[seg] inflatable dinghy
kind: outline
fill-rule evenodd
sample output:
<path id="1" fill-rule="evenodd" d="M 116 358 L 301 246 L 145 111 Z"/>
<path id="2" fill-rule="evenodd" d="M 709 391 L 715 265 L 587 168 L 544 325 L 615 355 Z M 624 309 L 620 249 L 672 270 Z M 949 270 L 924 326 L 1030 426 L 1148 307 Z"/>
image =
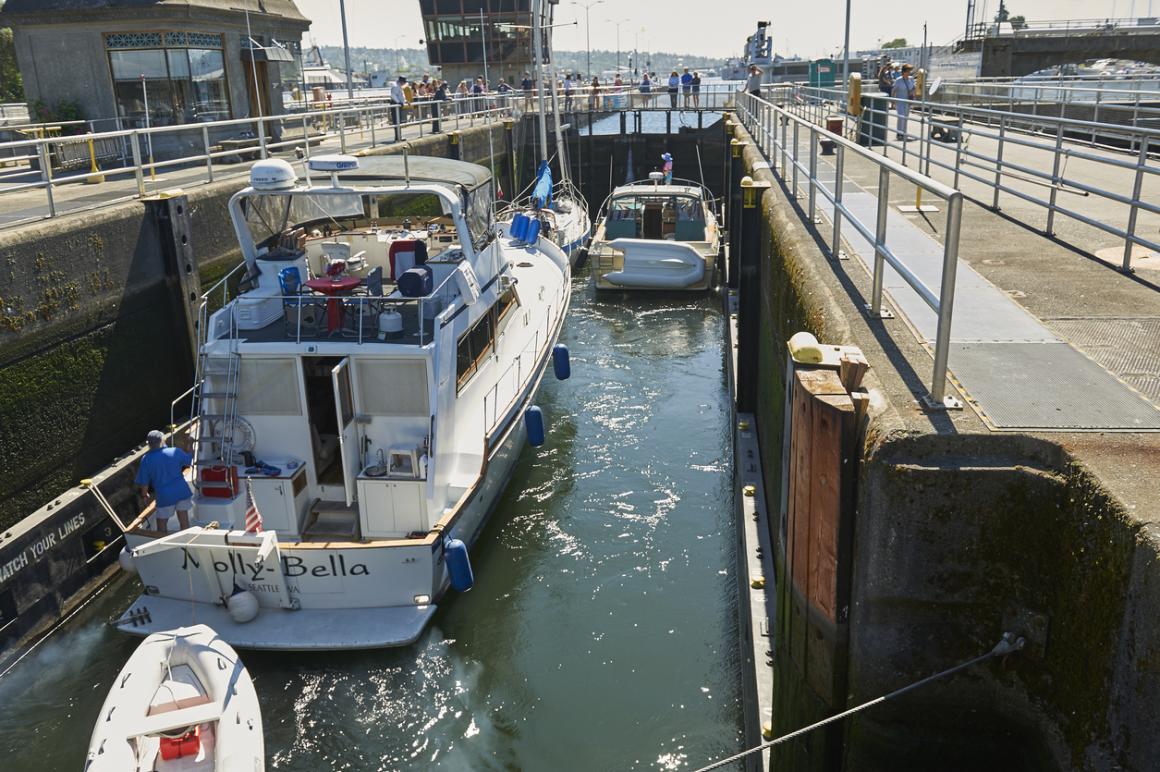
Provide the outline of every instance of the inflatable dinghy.
<path id="1" fill-rule="evenodd" d="M 206 624 L 151 634 L 137 648 L 113 683 L 94 728 L 84 772 L 191 772 L 195 771 L 259 772 L 264 769 L 264 743 L 259 703 L 251 679 L 235 651 Z"/>

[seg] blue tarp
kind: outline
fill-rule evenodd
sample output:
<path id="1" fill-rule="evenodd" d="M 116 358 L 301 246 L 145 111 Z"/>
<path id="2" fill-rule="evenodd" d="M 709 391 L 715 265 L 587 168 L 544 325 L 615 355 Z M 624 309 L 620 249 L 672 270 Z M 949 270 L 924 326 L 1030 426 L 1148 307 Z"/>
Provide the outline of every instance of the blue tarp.
<path id="1" fill-rule="evenodd" d="M 553 187 L 551 171 L 547 161 L 541 161 L 537 174 L 537 181 L 531 195 L 533 208 L 544 208 L 551 205 L 552 187 Z"/>

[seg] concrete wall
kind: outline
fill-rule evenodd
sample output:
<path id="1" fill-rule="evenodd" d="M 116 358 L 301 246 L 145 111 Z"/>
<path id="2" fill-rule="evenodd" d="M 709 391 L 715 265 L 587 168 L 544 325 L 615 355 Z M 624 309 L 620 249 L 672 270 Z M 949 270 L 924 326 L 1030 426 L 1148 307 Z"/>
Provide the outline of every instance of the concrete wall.
<path id="1" fill-rule="evenodd" d="M 779 607 L 774 632 L 774 735 L 783 734 L 989 651 L 1007 630 L 1027 637 L 1028 649 L 1003 663 L 991 662 L 862 714 L 844 725 L 844 749 L 836 754 L 822 731 L 776 748 L 771 761 L 776 770 L 1154 769 L 1160 754 L 1160 734 L 1154 731 L 1160 700 L 1160 539 L 1079 460 L 1059 436 L 995 435 L 962 423 L 929 422 L 911 406 L 923 387 L 902 337 L 880 338 L 854 304 L 859 290 L 845 271 L 832 267 L 822 241 L 802 224 L 801 209 L 777 182 L 764 198 L 761 277 L 761 327 L 756 356 L 760 375 L 756 409 L 768 501 L 780 501 L 786 338 L 806 329 L 825 342 L 860 345 L 870 358 L 871 417 L 863 436 L 850 571 L 848 686 L 843 699 L 834 699 L 804 674 L 826 668 L 811 648 L 796 662 L 785 639 L 792 589 L 785 574 L 785 538 L 773 528 Z M 757 180 L 772 180 L 759 153 L 747 147 L 744 166 Z M 828 631 L 811 621 L 810 639 L 823 640 Z"/>

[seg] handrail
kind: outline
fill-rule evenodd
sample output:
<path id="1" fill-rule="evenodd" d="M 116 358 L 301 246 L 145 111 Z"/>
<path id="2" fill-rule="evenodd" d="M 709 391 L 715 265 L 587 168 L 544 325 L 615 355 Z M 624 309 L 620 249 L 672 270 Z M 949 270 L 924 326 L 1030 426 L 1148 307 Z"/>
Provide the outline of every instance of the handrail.
<path id="1" fill-rule="evenodd" d="M 1041 207 L 1046 211 L 1045 235 L 1054 236 L 1056 215 L 1062 215 L 1124 240 L 1119 269 L 1131 273 L 1134 245 L 1160 251 L 1160 238 L 1152 239 L 1136 233 L 1139 213 L 1159 214 L 1157 204 L 1143 197 L 1145 180 L 1160 175 L 1160 165 L 1154 155 L 1160 148 L 1160 129 L 1020 113 L 983 108 L 909 101 L 914 129 L 908 129 L 903 140 L 893 139 L 887 130 L 881 141 L 883 155 L 897 149 L 904 163 L 911 157 L 929 174 L 932 166 L 952 174 L 955 187 L 963 177 L 986 186 L 992 193 L 985 199 L 970 195 L 970 199 L 999 212 L 1001 193 Z M 1067 160 L 1077 159 L 1132 173 L 1119 191 L 1097 185 L 1098 177 L 1081 180 L 1068 177 Z M 792 108 L 795 112 L 828 110 L 830 102 L 846 105 L 845 90 L 799 87 Z M 1058 201 L 1060 192 L 1094 197 L 1128 207 L 1124 217 L 1108 217 L 1106 212 L 1085 211 Z M 1011 145 L 1042 154 L 1040 163 L 1013 161 L 1003 153 Z M 888 126 L 890 112 L 864 105 L 862 121 L 869 115 L 877 126 Z M 1045 193 L 1041 197 L 1009 184 L 1009 179 L 1041 186 Z M 952 132 L 954 137 L 947 146 L 933 141 L 932 131 Z M 975 137 L 995 142 L 993 154 L 985 147 L 972 147 L 970 140 Z M 1073 146 L 1078 141 L 1103 151 L 1103 155 Z M 1106 140 L 1121 141 L 1126 147 L 1110 147 Z M 1130 196 L 1121 191 L 1130 184 Z"/>
<path id="2" fill-rule="evenodd" d="M 937 316 L 933 374 L 929 393 L 922 401 L 925 408 L 933 410 L 962 408 L 962 402 L 946 394 L 945 389 L 957 268 L 963 194 L 955 188 L 875 153 L 796 114 L 756 95 L 745 93 L 738 98 L 737 114 L 770 164 L 771 171 L 780 177 L 793 196 L 797 195 L 799 173 L 805 175 L 808 192 L 808 222 L 815 222 L 817 192 L 833 204 L 830 254 L 835 260 L 841 256 L 841 227 L 844 218 L 860 234 L 874 245 L 873 280 L 869 311 L 872 318 L 881 319 L 890 317 L 882 308 L 885 263 L 889 263 Z M 899 177 L 944 200 L 946 204 L 942 266 L 938 293 L 928 287 L 887 244 L 887 228 L 891 177 Z M 876 221 L 873 227 L 861 222 L 843 202 L 844 160 L 849 152 L 879 169 Z M 818 148 L 820 140 L 833 143 L 836 149 L 834 190 L 828 190 L 818 177 Z M 809 157 L 807 166 L 799 157 L 799 133 L 808 132 Z"/>

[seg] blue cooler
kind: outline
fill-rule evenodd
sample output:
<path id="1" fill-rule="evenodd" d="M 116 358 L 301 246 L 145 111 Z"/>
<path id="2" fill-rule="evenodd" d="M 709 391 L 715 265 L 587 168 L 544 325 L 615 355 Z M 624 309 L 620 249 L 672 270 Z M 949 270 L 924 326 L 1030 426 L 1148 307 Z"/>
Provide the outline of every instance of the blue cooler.
<path id="1" fill-rule="evenodd" d="M 397 282 L 397 288 L 402 296 L 412 298 L 426 297 L 431 294 L 433 287 L 433 271 L 429 265 L 423 264 L 406 270 L 399 278 Z"/>

